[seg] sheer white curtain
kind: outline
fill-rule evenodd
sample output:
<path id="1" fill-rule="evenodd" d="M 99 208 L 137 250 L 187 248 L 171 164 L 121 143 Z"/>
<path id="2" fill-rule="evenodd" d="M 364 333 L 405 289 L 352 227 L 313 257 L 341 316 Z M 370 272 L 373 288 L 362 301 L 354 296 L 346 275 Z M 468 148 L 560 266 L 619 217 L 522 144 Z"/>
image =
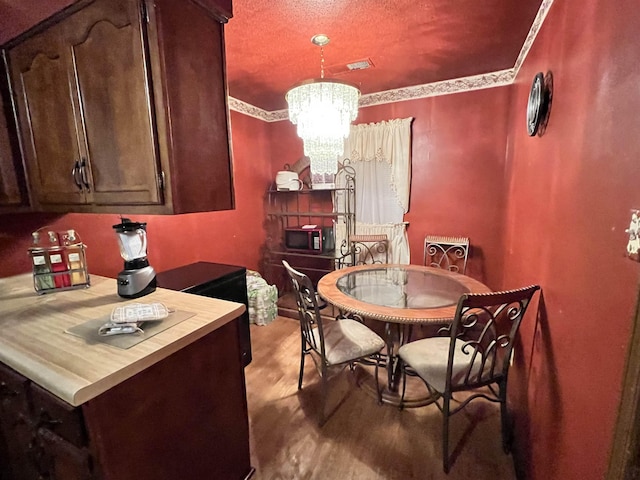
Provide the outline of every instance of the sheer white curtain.
<path id="1" fill-rule="evenodd" d="M 408 210 L 411 179 L 411 123 L 413 118 L 387 120 L 373 124 L 352 125 L 350 135 L 345 141 L 345 150 L 341 162 L 348 160 L 355 171 L 356 185 L 356 234 L 386 234 L 390 242 L 389 262 L 406 264 L 410 263 L 410 254 L 406 228 L 403 217 Z M 346 234 L 345 230 L 338 228 L 336 232 L 336 244 L 340 245 Z"/>

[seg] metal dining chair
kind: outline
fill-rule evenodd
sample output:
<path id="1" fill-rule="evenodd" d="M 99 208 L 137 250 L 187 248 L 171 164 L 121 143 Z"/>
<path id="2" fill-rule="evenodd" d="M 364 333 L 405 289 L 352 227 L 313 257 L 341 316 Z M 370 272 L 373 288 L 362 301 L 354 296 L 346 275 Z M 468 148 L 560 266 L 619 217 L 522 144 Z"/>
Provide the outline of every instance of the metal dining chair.
<path id="1" fill-rule="evenodd" d="M 348 253 L 339 259 L 337 264 L 339 269 L 351 266 L 373 264 L 389 264 L 389 241 L 386 234 L 373 234 L 369 235 L 359 234 L 349 236 L 347 241 L 348 249 Z"/>
<path id="2" fill-rule="evenodd" d="M 521 289 L 491 293 L 462 295 L 458 303 L 453 323 L 441 329 L 447 336 L 427 338 L 408 343 L 400 347 L 398 354 L 403 364 L 402 402 L 405 394 L 407 374 L 420 377 L 433 397 L 443 416 L 442 438 L 443 466 L 445 473 L 449 472 L 450 465 L 449 450 L 449 418 L 461 410 L 472 400 L 480 398 L 500 404 L 503 450 L 509 454 L 512 439 L 507 404 L 507 380 L 513 352 L 514 341 L 523 317 L 534 294 L 541 287 L 534 285 Z M 471 392 L 459 403 L 452 395 L 457 392 Z M 460 404 L 452 408 L 451 400 Z"/>
<path id="3" fill-rule="evenodd" d="M 352 257 L 352 265 L 379 264 L 389 264 L 389 241 L 386 234 L 380 234 L 378 235 L 352 235 L 349 237 L 350 249 Z"/>
<path id="4" fill-rule="evenodd" d="M 357 361 L 372 362 L 375 366 L 375 378 L 378 403 L 382 403 L 381 394 L 378 382 L 378 371 L 381 359 L 380 354 L 385 345 L 384 340 L 374 332 L 363 324 L 357 321 L 349 319 L 328 320 L 324 323 L 318 303 L 318 296 L 312 283 L 308 276 L 292 268 L 284 259 L 282 262 L 293 284 L 299 316 L 301 335 L 301 354 L 298 389 L 302 388 L 304 371 L 305 357 L 310 355 L 321 378 L 322 396 L 320 419 L 321 427 L 326 421 L 329 415 L 325 415 L 330 370 L 343 369 L 348 366 L 352 369 Z"/>
<path id="5" fill-rule="evenodd" d="M 465 274 L 469 250 L 469 237 L 463 237 L 441 236 L 433 235 L 426 235 L 424 242 L 424 250 L 423 265 L 445 269 L 458 273 Z"/>

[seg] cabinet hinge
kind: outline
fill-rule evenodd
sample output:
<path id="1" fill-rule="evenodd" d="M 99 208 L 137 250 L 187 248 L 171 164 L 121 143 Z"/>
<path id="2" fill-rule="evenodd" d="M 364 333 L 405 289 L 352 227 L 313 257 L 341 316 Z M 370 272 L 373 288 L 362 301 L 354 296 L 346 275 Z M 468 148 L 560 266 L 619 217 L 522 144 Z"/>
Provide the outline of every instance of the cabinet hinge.
<path id="1" fill-rule="evenodd" d="M 160 191 L 163 191 L 164 193 L 165 185 L 165 175 L 164 171 L 161 171 L 158 175 L 158 183 Z"/>

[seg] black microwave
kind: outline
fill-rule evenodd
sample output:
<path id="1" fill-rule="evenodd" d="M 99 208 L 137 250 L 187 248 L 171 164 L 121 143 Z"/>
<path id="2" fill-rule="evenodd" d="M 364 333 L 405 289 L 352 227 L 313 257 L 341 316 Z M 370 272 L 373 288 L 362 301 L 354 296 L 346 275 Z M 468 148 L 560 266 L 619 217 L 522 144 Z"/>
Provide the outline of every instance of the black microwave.
<path id="1" fill-rule="evenodd" d="M 333 227 L 322 227 L 315 225 L 302 225 L 304 226 L 291 227 L 285 228 L 284 235 L 284 245 L 287 250 L 296 252 L 316 254 L 327 253 L 335 249 L 335 243 Z"/>

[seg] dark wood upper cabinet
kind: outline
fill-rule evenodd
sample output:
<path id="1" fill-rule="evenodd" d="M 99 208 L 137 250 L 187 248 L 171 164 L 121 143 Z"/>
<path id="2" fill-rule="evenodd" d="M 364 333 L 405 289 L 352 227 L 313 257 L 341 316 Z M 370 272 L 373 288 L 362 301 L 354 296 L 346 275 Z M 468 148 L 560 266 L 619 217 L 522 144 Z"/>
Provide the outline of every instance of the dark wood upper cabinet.
<path id="1" fill-rule="evenodd" d="M 230 209 L 234 207 L 225 67 L 223 18 L 191 0 L 95 0 L 79 2 L 7 45 L 7 55 L 24 157 L 34 208 L 43 211 L 178 213 Z"/>

